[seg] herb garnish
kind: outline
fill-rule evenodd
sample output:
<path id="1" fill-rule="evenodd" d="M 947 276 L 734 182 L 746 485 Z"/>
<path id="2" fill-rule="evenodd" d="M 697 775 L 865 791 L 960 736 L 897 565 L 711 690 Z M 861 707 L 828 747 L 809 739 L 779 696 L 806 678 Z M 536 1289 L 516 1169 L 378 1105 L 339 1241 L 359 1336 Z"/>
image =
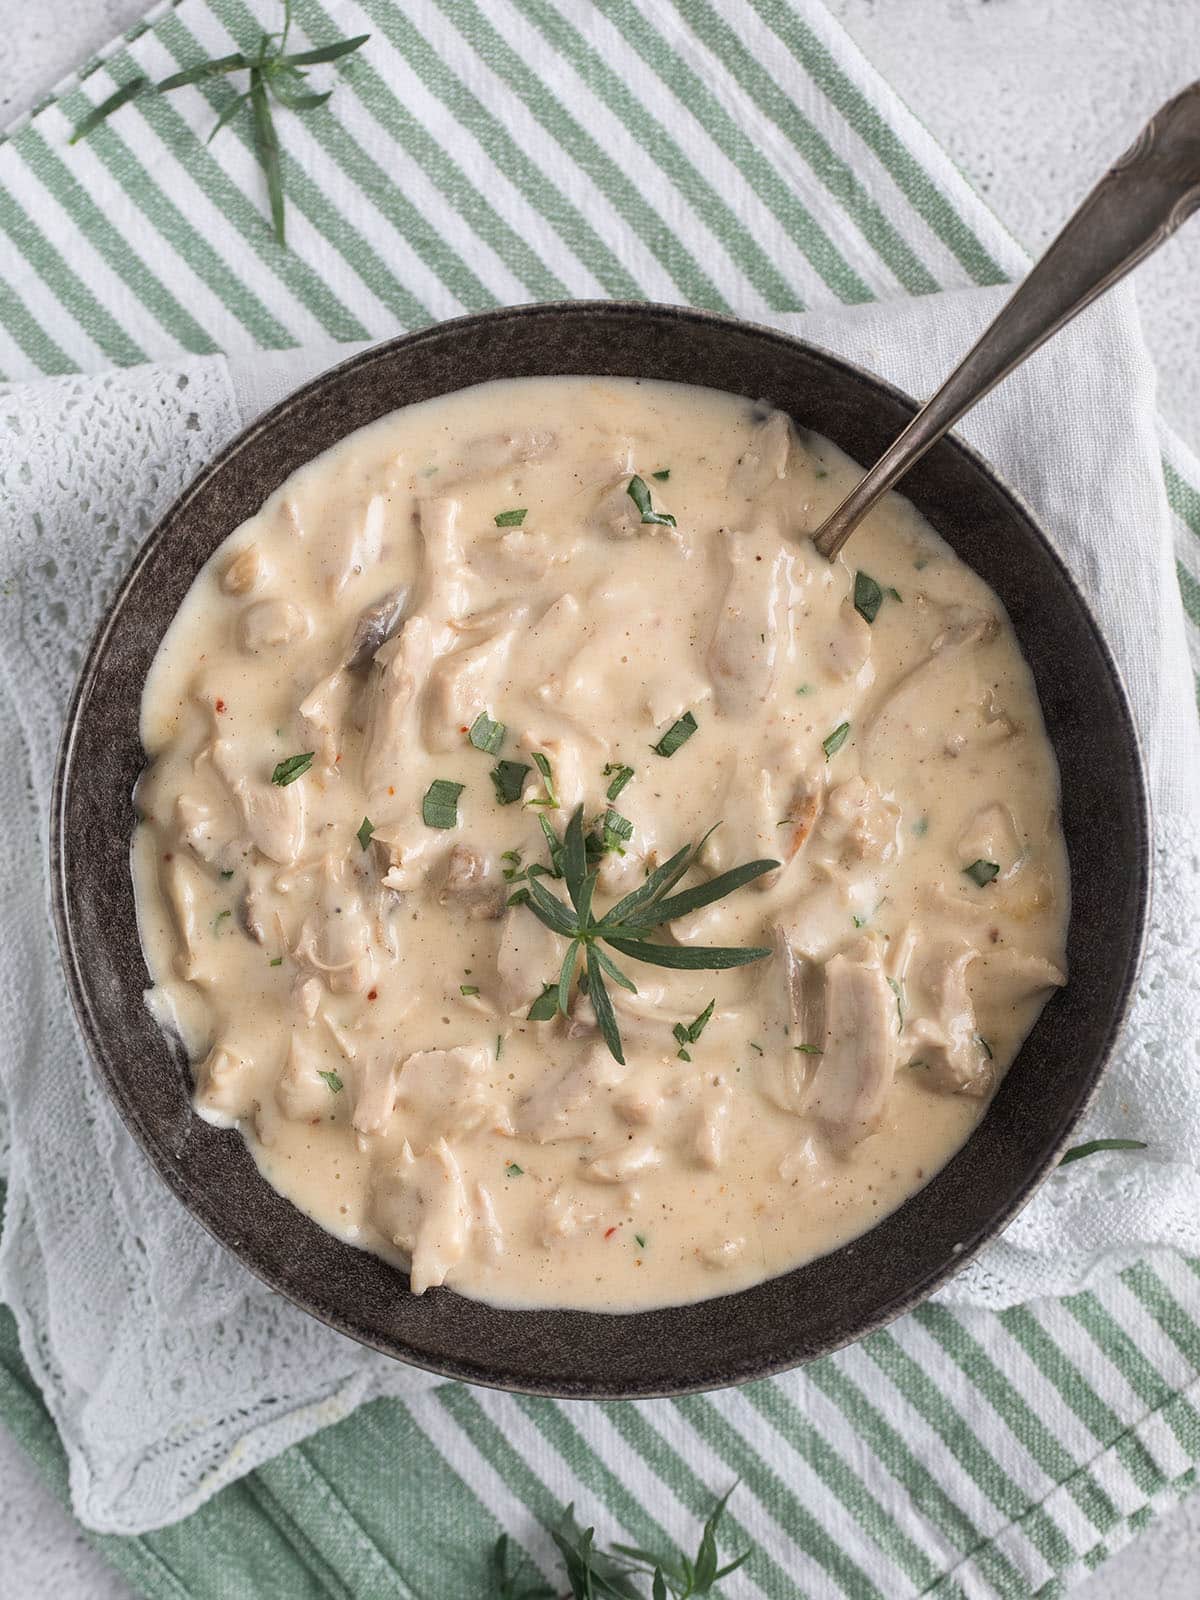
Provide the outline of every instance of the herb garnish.
<path id="1" fill-rule="evenodd" d="M 226 870 L 221 870 L 219 874 L 222 881 L 230 881 L 234 876 L 234 869 L 228 869 Z"/>
<path id="2" fill-rule="evenodd" d="M 993 1051 L 987 1039 L 980 1035 L 975 1034 L 975 1042 L 981 1047 L 989 1061 L 994 1059 Z"/>
<path id="3" fill-rule="evenodd" d="M 271 779 L 272 784 L 279 786 L 286 786 L 297 780 L 311 767 L 316 752 L 298 754 L 282 760 L 275 766 Z"/>
<path id="4" fill-rule="evenodd" d="M 808 683 L 803 683 L 797 687 L 795 692 L 799 696 L 806 696 L 812 692 L 812 685 Z"/>
<path id="5" fill-rule="evenodd" d="M 513 1177 L 524 1175 L 524 1170 L 520 1165 L 515 1162 L 509 1162 L 505 1168 L 506 1176 Z"/>
<path id="6" fill-rule="evenodd" d="M 904 1015 L 903 996 L 901 986 L 895 978 L 888 977 L 887 981 L 896 999 L 897 1015 L 897 1034 L 903 1031 Z"/>
<path id="7" fill-rule="evenodd" d="M 469 741 L 473 747 L 488 754 L 497 754 L 502 744 L 507 730 L 505 724 L 491 719 L 485 709 L 479 713 L 468 732 Z"/>
<path id="8" fill-rule="evenodd" d="M 1059 1167 L 1102 1151 L 1146 1149 L 1148 1145 L 1143 1141 L 1121 1138 L 1107 1138 L 1094 1140 L 1071 1148 L 1061 1157 Z"/>
<path id="9" fill-rule="evenodd" d="M 442 779 L 434 779 L 422 800 L 422 817 L 427 826 L 440 829 L 450 829 L 458 826 L 457 800 L 466 785 Z"/>
<path id="10" fill-rule="evenodd" d="M 318 1075 L 324 1080 L 332 1093 L 336 1094 L 342 1091 L 344 1087 L 343 1081 L 337 1072 L 331 1071 L 319 1071 Z"/>
<path id="11" fill-rule="evenodd" d="M 367 849 L 375 829 L 369 818 L 365 814 L 356 835 L 360 846 L 363 850 Z"/>
<path id="12" fill-rule="evenodd" d="M 506 882 L 518 881 L 524 878 L 525 874 L 521 869 L 522 856 L 520 851 L 513 849 L 501 853 L 501 860 L 510 863 L 503 868 L 503 877 Z"/>
<path id="13" fill-rule="evenodd" d="M 827 761 L 839 750 L 845 742 L 850 730 L 851 724 L 847 721 L 842 723 L 829 735 L 821 742 Z"/>
<path id="14" fill-rule="evenodd" d="M 273 968 L 281 966 L 283 963 L 283 958 L 282 956 L 274 958 L 269 962 L 269 966 Z"/>
<path id="15" fill-rule="evenodd" d="M 635 775 L 635 768 L 619 763 L 606 763 L 602 773 L 606 777 L 612 776 L 612 780 L 606 791 L 606 799 L 611 802 L 616 800 L 623 789 Z"/>
<path id="16" fill-rule="evenodd" d="M 698 724 L 690 709 L 671 726 L 651 749 L 660 756 L 669 758 L 698 730 Z"/>
<path id="17" fill-rule="evenodd" d="M 819 1055 L 823 1054 L 823 1050 L 815 1046 L 807 1044 L 801 1044 L 794 1047 L 795 1050 L 810 1055 Z"/>
<path id="18" fill-rule="evenodd" d="M 558 837 L 552 825 L 544 813 L 539 813 L 538 820 L 543 833 L 546 839 L 551 863 L 550 875 L 560 879 L 563 875 L 563 843 Z M 539 869 L 531 867 L 528 875 L 532 876 Z"/>
<path id="19" fill-rule="evenodd" d="M 634 1234 L 635 1241 L 640 1248 L 645 1249 L 647 1242 L 646 1235 L 639 1233 Z"/>
<path id="20" fill-rule="evenodd" d="M 609 807 L 601 817 L 597 818 L 596 828 L 588 835 L 585 842 L 590 865 L 593 859 L 614 852 L 624 856 L 624 846 L 632 836 L 634 823 Z"/>
<path id="21" fill-rule="evenodd" d="M 658 481 L 668 481 L 670 478 L 670 468 L 662 469 L 652 472 L 651 476 Z"/>
<path id="22" fill-rule="evenodd" d="M 524 785 L 525 776 L 531 768 L 528 764 L 509 760 L 501 760 L 489 773 L 495 789 L 498 802 L 503 805 L 510 804 L 519 799 Z"/>
<path id="23" fill-rule="evenodd" d="M 570 907 L 545 887 L 542 873 L 529 872 L 525 904 L 552 932 L 569 941 L 557 986 L 548 985 L 534 1004 L 540 1015 L 567 1010 L 570 987 L 581 951 L 585 954 L 587 987 L 602 1035 L 614 1059 L 624 1065 L 621 1040 L 605 977 L 636 994 L 636 986 L 599 946 L 599 940 L 632 959 L 671 969 L 721 970 L 763 959 L 771 953 L 765 948 L 684 946 L 651 942 L 647 935 L 676 918 L 718 900 L 780 865 L 770 860 L 753 861 L 675 895 L 668 894 L 692 866 L 708 835 L 693 846 L 685 846 L 597 920 L 591 910 L 598 870 L 588 870 L 581 804 L 569 820 L 561 850 L 561 870 L 571 902 Z M 549 997 L 555 986 L 557 991 L 553 1007 Z"/>
<path id="24" fill-rule="evenodd" d="M 964 873 L 980 888 L 984 887 L 998 876 L 1000 869 L 997 863 L 978 859 L 963 869 Z"/>
<path id="25" fill-rule="evenodd" d="M 854 608 L 868 624 L 873 624 L 882 603 L 883 592 L 878 582 L 864 572 L 856 571 L 853 595 Z"/>
<path id="26" fill-rule="evenodd" d="M 219 936 L 222 923 L 227 919 L 231 917 L 232 913 L 230 909 L 226 908 L 218 912 L 214 917 L 212 926 L 214 935 Z"/>
<path id="27" fill-rule="evenodd" d="M 460 994 L 465 997 L 479 996 L 480 991 L 479 987 L 474 985 L 460 985 Z"/>
<path id="28" fill-rule="evenodd" d="M 631 1564 L 625 1571 L 652 1578 L 652 1600 L 667 1600 L 668 1594 L 678 1600 L 689 1600 L 693 1596 L 710 1595 L 715 1584 L 739 1568 L 753 1553 L 748 1549 L 724 1565 L 718 1565 L 717 1532 L 727 1502 L 737 1483 L 718 1501 L 704 1525 L 698 1551 L 693 1560 L 677 1550 L 672 1552 L 651 1551 L 640 1547 L 616 1544 L 611 1547 Z M 630 1587 L 624 1590 L 616 1587 L 612 1575 L 593 1568 L 595 1577 L 602 1577 L 607 1586 L 593 1582 L 585 1567 L 582 1580 L 590 1587 L 577 1587 L 575 1573 L 568 1561 L 568 1573 L 576 1600 L 592 1596 L 628 1594 L 638 1600 L 638 1591 Z M 566 1557 L 565 1539 L 552 1530 L 556 1543 Z M 592 1529 L 588 1531 L 589 1548 Z"/>
<path id="29" fill-rule="evenodd" d="M 522 525 L 527 515 L 527 508 L 520 508 L 505 511 L 495 515 L 494 524 L 498 527 L 518 527 Z"/>
<path id="30" fill-rule="evenodd" d="M 546 807 L 550 809 L 558 809 L 559 801 L 554 786 L 551 764 L 546 756 L 541 752 L 536 751 L 531 753 L 531 758 L 543 779 L 545 793 L 544 797 L 535 797 L 526 802 L 530 805 Z"/>
<path id="31" fill-rule="evenodd" d="M 551 1020 L 558 1012 L 558 984 L 546 983 L 543 988 L 542 993 L 534 1000 L 527 1015 L 527 1020 L 538 1021 Z"/>
<path id="32" fill-rule="evenodd" d="M 642 477 L 635 475 L 628 484 L 627 493 L 634 502 L 639 512 L 643 524 L 656 525 L 677 526 L 676 518 L 671 514 L 654 511 L 650 492 Z"/>
<path id="33" fill-rule="evenodd" d="M 673 1028 L 673 1034 L 680 1047 L 676 1057 L 689 1062 L 693 1059 L 685 1046 L 696 1043 L 713 1015 L 715 1004 L 715 996 L 707 1006 L 690 1024 L 676 1023 Z"/>
<path id="34" fill-rule="evenodd" d="M 266 177 L 275 235 L 281 245 L 285 242 L 283 177 L 279 148 L 269 100 L 290 111 L 305 112 L 321 107 L 333 92 L 315 93 L 304 90 L 305 67 L 331 62 L 358 50 L 371 36 L 364 34 L 302 52 L 285 53 L 291 22 L 291 0 L 284 0 L 284 27 L 278 34 L 263 33 L 253 56 L 238 52 L 201 62 L 154 83 L 142 75 L 128 81 L 86 115 L 73 131 L 68 143 L 74 145 L 125 104 L 148 93 L 163 93 L 248 69 L 250 86 L 226 105 L 209 135 L 209 142 L 249 101 L 253 117 L 255 150 Z"/>

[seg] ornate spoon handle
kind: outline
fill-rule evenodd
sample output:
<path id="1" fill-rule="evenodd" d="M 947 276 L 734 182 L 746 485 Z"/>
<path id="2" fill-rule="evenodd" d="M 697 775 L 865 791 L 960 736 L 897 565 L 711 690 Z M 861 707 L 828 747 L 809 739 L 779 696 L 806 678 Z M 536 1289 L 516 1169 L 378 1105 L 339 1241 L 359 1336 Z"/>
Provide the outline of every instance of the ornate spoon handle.
<path id="1" fill-rule="evenodd" d="M 1057 331 L 1152 252 L 1200 205 L 1200 84 L 1194 83 L 1164 105 L 1150 120 L 1130 148 L 1100 180 L 962 362 L 813 536 L 817 549 L 832 560 L 869 509 L 960 417 Z"/>

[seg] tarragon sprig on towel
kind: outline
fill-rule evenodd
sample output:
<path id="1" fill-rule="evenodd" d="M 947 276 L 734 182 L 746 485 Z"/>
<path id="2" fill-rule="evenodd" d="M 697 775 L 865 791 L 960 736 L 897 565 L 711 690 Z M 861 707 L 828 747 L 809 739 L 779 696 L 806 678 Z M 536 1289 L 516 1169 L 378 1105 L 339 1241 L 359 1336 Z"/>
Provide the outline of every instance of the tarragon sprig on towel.
<path id="1" fill-rule="evenodd" d="M 266 177 L 275 236 L 281 245 L 285 242 L 285 210 L 283 173 L 271 102 L 293 112 L 307 112 L 326 104 L 333 91 L 313 92 L 304 88 L 307 67 L 331 62 L 358 50 L 370 36 L 365 34 L 304 51 L 287 53 L 286 46 L 291 24 L 291 0 L 284 0 L 284 25 L 280 34 L 263 33 L 255 54 L 236 52 L 188 67 L 154 84 L 143 75 L 129 80 L 83 118 L 73 132 L 68 143 L 76 144 L 125 104 L 144 95 L 167 92 L 243 71 L 249 72 L 248 87 L 225 106 L 209 136 L 209 141 L 249 102 L 252 115 L 256 151 Z"/>

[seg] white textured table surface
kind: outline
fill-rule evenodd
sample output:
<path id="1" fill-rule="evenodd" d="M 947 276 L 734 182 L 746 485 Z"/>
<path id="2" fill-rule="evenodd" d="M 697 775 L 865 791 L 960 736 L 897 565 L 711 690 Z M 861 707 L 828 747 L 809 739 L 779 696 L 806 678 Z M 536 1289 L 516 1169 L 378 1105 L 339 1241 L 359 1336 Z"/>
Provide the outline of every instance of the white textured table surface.
<path id="1" fill-rule="evenodd" d="M 1035 251 L 1045 244 L 1109 159 L 1123 148 L 1155 107 L 1200 72 L 1200 5 L 1197 0 L 826 0 L 868 55 L 927 125 L 1020 241 Z M 12 1440 L 0 1431 L 0 1591 L 7 1600 L 128 1600 L 131 1591 L 96 1558 Z M 145 0 L 0 0 L 0 36 L 5 42 L 0 92 L 0 127 L 21 114 L 74 66 L 144 14 Z M 1189 445 L 1200 448 L 1200 228 L 1199 219 L 1140 270 L 1137 281 L 1147 335 L 1160 375 L 1162 409 Z M 1081 1600 L 1194 1600 L 1200 1541 L 1200 1496 L 1195 1496 L 1073 1592 Z"/>

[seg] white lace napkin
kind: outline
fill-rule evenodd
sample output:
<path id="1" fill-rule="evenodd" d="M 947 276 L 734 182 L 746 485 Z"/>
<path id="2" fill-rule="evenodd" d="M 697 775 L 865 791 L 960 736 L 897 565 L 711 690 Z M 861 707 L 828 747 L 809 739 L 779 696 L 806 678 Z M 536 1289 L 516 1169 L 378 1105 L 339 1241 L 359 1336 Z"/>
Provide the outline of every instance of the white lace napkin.
<path id="1" fill-rule="evenodd" d="M 47 798 L 63 709 L 88 636 L 138 542 L 210 454 L 253 415 L 348 347 L 226 363 L 221 356 L 0 390 L 0 808 L 7 834 L 0 860 L 0 1092 L 10 1123 L 8 1214 L 0 1247 L 0 1295 L 16 1312 L 24 1353 L 67 1447 L 74 1507 L 87 1526 L 134 1533 L 179 1518 L 228 1481 L 379 1392 L 411 1392 L 433 1380 L 360 1348 L 272 1295 L 213 1242 L 157 1181 L 96 1084 L 73 1030 L 46 909 Z M 1146 1139 L 1149 1155 L 1098 1157 L 1051 1180 L 1006 1235 L 946 1290 L 947 1297 L 991 1306 L 1075 1287 L 1096 1267 L 1167 1245 L 1195 1248 L 1200 1235 L 1200 1002 L 1198 792 L 1200 749 L 1154 434 L 1153 379 L 1127 292 L 1112 296 L 1029 364 L 969 419 L 963 431 L 1027 497 L 1087 590 L 1125 671 L 1146 746 L 1155 804 L 1158 865 L 1154 932 L 1133 1020 L 1081 1137 L 1117 1134 Z M 931 297 L 781 322 L 920 393 L 928 393 L 992 314 L 1006 290 Z"/>

